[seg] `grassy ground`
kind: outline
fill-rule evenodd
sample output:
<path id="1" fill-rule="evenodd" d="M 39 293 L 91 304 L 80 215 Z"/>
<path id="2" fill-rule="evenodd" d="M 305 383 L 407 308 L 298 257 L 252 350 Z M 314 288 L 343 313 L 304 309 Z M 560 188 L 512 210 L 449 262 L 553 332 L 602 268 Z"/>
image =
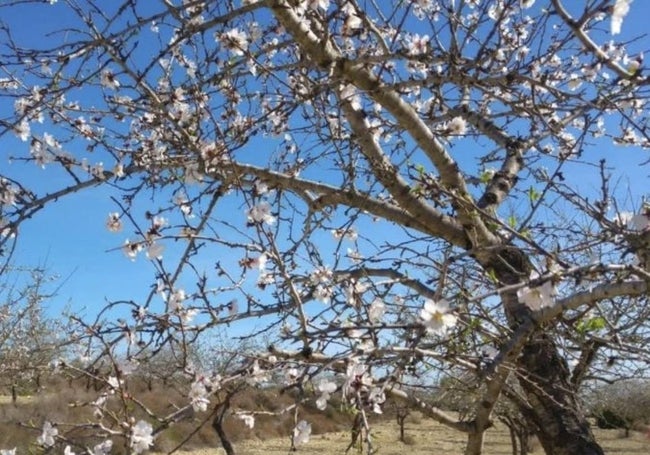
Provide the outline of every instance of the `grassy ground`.
<path id="1" fill-rule="evenodd" d="M 394 423 L 378 424 L 373 433 L 378 455 L 402 455 L 463 454 L 464 440 L 463 436 L 429 420 L 424 419 L 407 425 L 406 434 L 409 445 L 398 441 L 398 426 Z M 634 433 L 628 438 L 623 438 L 618 430 L 596 430 L 597 437 L 608 455 L 646 455 L 650 453 L 650 440 L 640 433 Z M 298 453 L 327 455 L 344 454 L 350 440 L 349 432 L 337 432 L 313 436 L 307 444 L 299 448 Z M 242 441 L 236 444 L 237 453 L 244 455 L 289 455 L 289 437 L 281 439 L 275 438 L 264 440 L 257 439 Z M 504 427 L 499 426 L 488 431 L 485 446 L 485 455 L 512 455 L 509 434 Z M 221 449 L 205 449 L 191 452 L 192 455 L 220 455 L 224 453 Z M 542 455 L 543 451 L 540 447 L 532 453 Z M 358 453 L 354 450 L 350 450 L 351 455 Z"/>

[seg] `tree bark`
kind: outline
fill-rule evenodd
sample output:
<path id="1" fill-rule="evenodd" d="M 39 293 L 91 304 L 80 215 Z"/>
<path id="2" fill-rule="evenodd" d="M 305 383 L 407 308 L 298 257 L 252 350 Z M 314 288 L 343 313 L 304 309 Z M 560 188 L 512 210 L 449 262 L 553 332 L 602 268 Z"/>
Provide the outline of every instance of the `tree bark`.
<path id="1" fill-rule="evenodd" d="M 227 397 L 225 401 L 219 405 L 216 411 L 216 414 L 213 420 L 212 425 L 220 440 L 222 446 L 227 455 L 236 455 L 236 452 L 227 434 L 223 425 L 225 415 L 230 405 L 230 397 Z"/>
<path id="2" fill-rule="evenodd" d="M 552 338 L 548 336 L 542 327 L 535 331 L 525 344 L 517 363 L 520 374 L 519 380 L 530 406 L 525 415 L 535 423 L 534 427 L 540 443 L 548 455 L 604 455 L 603 450 L 596 441 L 589 424 L 576 397 L 576 389 L 572 386 L 569 369 Z M 503 285 L 513 285 L 529 278 L 532 267 L 525 252 L 512 246 L 503 248 L 491 257 L 477 258 L 487 270 L 491 270 Z M 530 311 L 526 306 L 519 303 L 515 292 L 508 292 L 501 296 L 511 328 L 515 329 L 530 318 Z"/>

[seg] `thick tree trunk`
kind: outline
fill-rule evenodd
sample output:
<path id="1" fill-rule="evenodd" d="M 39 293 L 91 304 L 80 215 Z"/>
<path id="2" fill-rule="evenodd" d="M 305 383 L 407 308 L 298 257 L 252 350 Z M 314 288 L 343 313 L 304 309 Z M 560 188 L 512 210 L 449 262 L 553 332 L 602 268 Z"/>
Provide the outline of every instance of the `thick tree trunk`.
<path id="1" fill-rule="evenodd" d="M 517 361 L 520 372 L 520 382 L 531 408 L 524 414 L 534 421 L 531 427 L 536 429 L 536 434 L 547 455 L 604 455 L 603 451 L 596 441 L 588 422 L 580 407 L 576 395 L 576 390 L 571 383 L 569 369 L 551 337 L 546 336 L 542 327 L 534 333 L 526 343 Z M 530 276 L 531 265 L 525 252 L 517 248 L 509 246 L 501 249 L 497 254 L 490 257 L 477 258 L 487 270 L 492 270 L 501 283 L 508 285 L 519 283 Z M 513 330 L 530 318 L 530 309 L 519 303 L 516 293 L 504 293 L 502 297 L 506 314 Z"/>
<path id="2" fill-rule="evenodd" d="M 563 359 L 559 356 L 557 348 L 552 340 L 542 333 L 538 333 L 527 343 L 519 359 L 519 365 L 522 372 L 521 384 L 536 416 L 539 441 L 548 455 L 604 455 L 603 450 L 598 444 L 582 411 L 571 383 L 569 371 Z"/>

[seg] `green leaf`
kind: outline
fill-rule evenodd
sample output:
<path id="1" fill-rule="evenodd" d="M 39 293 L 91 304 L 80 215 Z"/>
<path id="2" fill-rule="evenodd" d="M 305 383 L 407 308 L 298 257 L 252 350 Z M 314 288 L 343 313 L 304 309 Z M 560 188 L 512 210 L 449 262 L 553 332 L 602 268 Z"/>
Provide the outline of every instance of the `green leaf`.
<path id="1" fill-rule="evenodd" d="M 495 173 L 493 170 L 486 170 L 481 173 L 479 180 L 482 184 L 488 184 L 491 180 L 493 177 Z"/>
<path id="2" fill-rule="evenodd" d="M 606 320 L 602 317 L 594 317 L 589 319 L 579 321 L 578 325 L 577 325 L 576 329 L 579 333 L 583 334 L 600 330 L 606 328 Z"/>
<path id="3" fill-rule="evenodd" d="M 487 271 L 487 275 L 489 279 L 495 283 L 498 283 L 498 280 L 495 273 L 494 269 L 490 269 Z"/>
<path id="4" fill-rule="evenodd" d="M 536 202 L 540 198 L 541 194 L 531 186 L 527 192 L 529 199 L 532 203 Z"/>
<path id="5" fill-rule="evenodd" d="M 517 225 L 517 219 L 515 215 L 510 215 L 507 220 L 507 223 L 510 228 L 515 229 Z"/>

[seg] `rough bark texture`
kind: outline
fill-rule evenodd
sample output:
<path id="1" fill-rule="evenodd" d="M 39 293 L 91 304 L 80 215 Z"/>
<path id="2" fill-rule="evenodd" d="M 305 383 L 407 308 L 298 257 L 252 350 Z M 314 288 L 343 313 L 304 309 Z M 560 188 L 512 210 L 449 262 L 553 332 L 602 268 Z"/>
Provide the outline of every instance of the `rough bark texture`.
<path id="1" fill-rule="evenodd" d="M 530 419 L 534 421 L 538 438 L 546 453 L 550 455 L 604 455 L 603 451 L 596 441 L 587 420 L 578 403 L 570 379 L 570 373 L 553 340 L 541 328 L 526 343 L 517 363 L 521 374 L 520 382 L 531 407 L 527 413 Z M 525 252 L 513 247 L 506 247 L 494 256 L 480 261 L 484 263 L 485 267 L 493 270 L 497 278 L 505 285 L 516 284 L 530 275 L 531 266 Z M 503 296 L 506 313 L 513 329 L 526 320 L 529 316 L 528 308 L 520 304 L 513 304 L 516 300 L 515 296 Z"/>
<path id="2" fill-rule="evenodd" d="M 564 359 L 559 356 L 557 348 L 552 340 L 541 332 L 527 343 L 519 360 L 519 366 L 523 373 L 523 378 L 520 382 L 539 421 L 537 435 L 547 454 L 560 455 L 601 455 L 605 453 L 597 443 L 577 400 L 571 384 L 569 371 Z"/>

